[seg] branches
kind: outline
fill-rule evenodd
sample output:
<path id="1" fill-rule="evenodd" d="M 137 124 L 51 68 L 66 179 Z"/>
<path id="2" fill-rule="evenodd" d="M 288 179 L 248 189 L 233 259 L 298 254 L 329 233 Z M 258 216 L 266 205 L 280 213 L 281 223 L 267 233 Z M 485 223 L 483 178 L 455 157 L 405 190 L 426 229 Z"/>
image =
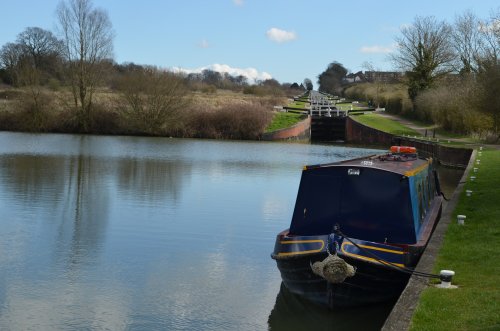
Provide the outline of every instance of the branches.
<path id="1" fill-rule="evenodd" d="M 72 89 L 76 109 L 80 119 L 81 130 L 85 132 L 89 131 L 90 115 L 92 104 L 92 98 L 96 87 L 101 80 L 103 75 L 100 64 L 112 55 L 113 43 L 113 34 L 107 13 L 102 10 L 93 8 L 90 0 L 67 0 L 67 2 L 61 2 L 57 11 L 59 26 L 63 39 L 64 46 L 63 51 L 67 66 L 67 73 Z"/>
<path id="2" fill-rule="evenodd" d="M 154 134 L 159 134 L 174 130 L 184 114 L 183 110 L 188 105 L 187 90 L 183 79 L 171 73 L 158 70 L 154 68 L 146 68 L 140 71 L 134 71 L 127 74 L 121 80 L 119 88 L 121 92 L 124 103 L 123 109 L 128 118 L 137 129 L 143 133 Z"/>
<path id="3" fill-rule="evenodd" d="M 413 25 L 403 28 L 401 32 L 402 36 L 397 38 L 396 41 L 399 47 L 399 52 L 392 55 L 392 59 L 399 68 L 406 71 L 408 80 L 408 91 L 413 102 L 420 92 L 431 87 L 437 79 L 453 71 L 453 62 L 455 58 L 450 40 L 451 34 L 451 27 L 443 21 L 438 21 L 433 17 L 420 17 L 416 16 Z"/>

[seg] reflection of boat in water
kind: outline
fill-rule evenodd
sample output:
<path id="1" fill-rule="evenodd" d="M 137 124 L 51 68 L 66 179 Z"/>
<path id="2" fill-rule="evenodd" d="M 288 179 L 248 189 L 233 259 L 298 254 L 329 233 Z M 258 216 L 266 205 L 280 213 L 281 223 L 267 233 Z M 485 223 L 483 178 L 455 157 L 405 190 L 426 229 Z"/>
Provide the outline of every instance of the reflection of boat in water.
<path id="1" fill-rule="evenodd" d="M 277 296 L 275 305 L 269 316 L 268 325 L 270 331 L 292 331 L 313 330 L 317 331 L 328 330 L 334 330 L 338 331 L 345 330 L 380 330 L 384 322 L 391 310 L 394 302 L 353 310 L 346 310 L 332 311 L 324 307 L 314 304 L 307 300 L 290 292 L 282 282 L 280 290 Z"/>
<path id="2" fill-rule="evenodd" d="M 422 253 L 440 217 L 442 202 L 438 180 L 431 159 L 418 158 L 415 149 L 392 146 L 391 153 L 329 164 L 308 166 L 304 167 L 290 228 L 278 234 L 272 258 L 276 260 L 285 286 L 293 293 L 329 307 L 362 305 L 390 300 L 399 296 Z M 335 256 L 329 256 L 329 252 L 335 252 Z"/>

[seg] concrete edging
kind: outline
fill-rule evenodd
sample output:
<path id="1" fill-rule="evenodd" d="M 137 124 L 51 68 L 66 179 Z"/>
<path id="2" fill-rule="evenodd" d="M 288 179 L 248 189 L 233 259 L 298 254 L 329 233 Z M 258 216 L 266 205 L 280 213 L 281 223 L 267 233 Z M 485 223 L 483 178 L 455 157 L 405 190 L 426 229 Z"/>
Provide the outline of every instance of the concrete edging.
<path id="1" fill-rule="evenodd" d="M 445 206 L 440 220 L 420 260 L 415 269 L 420 272 L 431 273 L 438 253 L 441 247 L 447 229 L 452 220 L 452 216 L 465 185 L 470 171 L 473 166 L 477 151 L 473 149 L 468 164 L 450 200 Z M 412 276 L 391 312 L 385 322 L 381 330 L 388 331 L 395 331 L 408 330 L 410 326 L 412 318 L 420 299 L 421 293 L 429 284 L 429 279 L 424 277 Z"/>

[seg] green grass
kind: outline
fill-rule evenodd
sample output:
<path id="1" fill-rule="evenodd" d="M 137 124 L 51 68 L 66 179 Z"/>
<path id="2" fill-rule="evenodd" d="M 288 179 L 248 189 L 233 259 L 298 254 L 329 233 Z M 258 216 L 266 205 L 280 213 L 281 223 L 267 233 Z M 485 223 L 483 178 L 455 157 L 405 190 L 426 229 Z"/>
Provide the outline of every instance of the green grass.
<path id="1" fill-rule="evenodd" d="M 456 272 L 452 282 L 460 288 L 451 290 L 447 290 L 430 287 L 424 291 L 412 321 L 411 330 L 500 330 L 500 209 L 497 205 L 500 201 L 500 150 L 482 151 L 482 156 L 477 158 L 481 160 L 481 165 L 474 165 L 479 168 L 477 173 L 470 173 L 478 178 L 474 181 L 468 180 L 465 188 L 473 191 L 472 196 L 467 198 L 463 192 L 454 213 L 452 222 L 447 230 L 442 247 L 439 253 L 434 269 L 436 273 L 443 269 L 450 269 Z M 462 214 L 467 216 L 464 227 L 457 225 L 455 220 L 457 214 Z"/>
<path id="2" fill-rule="evenodd" d="M 355 120 L 367 126 L 389 133 L 396 135 L 403 135 L 420 136 L 420 133 L 395 121 L 388 119 L 376 114 L 370 113 L 351 117 Z"/>
<path id="3" fill-rule="evenodd" d="M 270 132 L 290 127 L 296 124 L 306 118 L 306 116 L 304 115 L 286 112 L 277 112 L 273 118 L 272 122 L 270 124 L 266 129 L 265 132 Z"/>
<path id="4" fill-rule="evenodd" d="M 287 105 L 287 107 L 296 108 L 304 108 L 305 110 L 306 106 L 306 102 L 296 101 L 293 102 Z"/>

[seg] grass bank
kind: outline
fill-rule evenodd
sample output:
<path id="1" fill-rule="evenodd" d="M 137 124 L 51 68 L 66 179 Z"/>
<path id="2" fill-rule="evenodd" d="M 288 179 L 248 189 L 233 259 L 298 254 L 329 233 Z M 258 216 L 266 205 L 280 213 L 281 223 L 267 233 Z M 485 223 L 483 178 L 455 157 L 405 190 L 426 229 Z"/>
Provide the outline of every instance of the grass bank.
<path id="1" fill-rule="evenodd" d="M 379 115 L 371 113 L 359 115 L 353 117 L 353 119 L 364 125 L 374 128 L 381 131 L 396 135 L 402 135 L 421 136 L 420 133 L 397 122 Z"/>
<path id="2" fill-rule="evenodd" d="M 500 198 L 500 151 L 496 150 L 482 151 L 482 156 L 476 157 L 481 160 L 480 165 L 475 165 L 478 169 L 477 173 L 470 173 L 477 178 L 473 181 L 468 180 L 465 189 L 474 191 L 469 198 L 463 191 L 453 216 L 460 214 L 468 216 L 464 226 L 457 225 L 453 220 L 446 233 L 443 244 L 436 261 L 434 272 L 438 273 L 442 269 L 450 269 L 456 272 L 453 283 L 459 286 L 458 289 L 446 290 L 429 287 L 424 291 L 412 321 L 411 330 L 500 330 L 500 267 L 500 209 L 498 205 Z"/>
<path id="3" fill-rule="evenodd" d="M 272 122 L 266 128 L 265 132 L 270 132 L 290 127 L 296 124 L 305 119 L 307 115 L 285 112 L 278 112 L 274 114 Z"/>

